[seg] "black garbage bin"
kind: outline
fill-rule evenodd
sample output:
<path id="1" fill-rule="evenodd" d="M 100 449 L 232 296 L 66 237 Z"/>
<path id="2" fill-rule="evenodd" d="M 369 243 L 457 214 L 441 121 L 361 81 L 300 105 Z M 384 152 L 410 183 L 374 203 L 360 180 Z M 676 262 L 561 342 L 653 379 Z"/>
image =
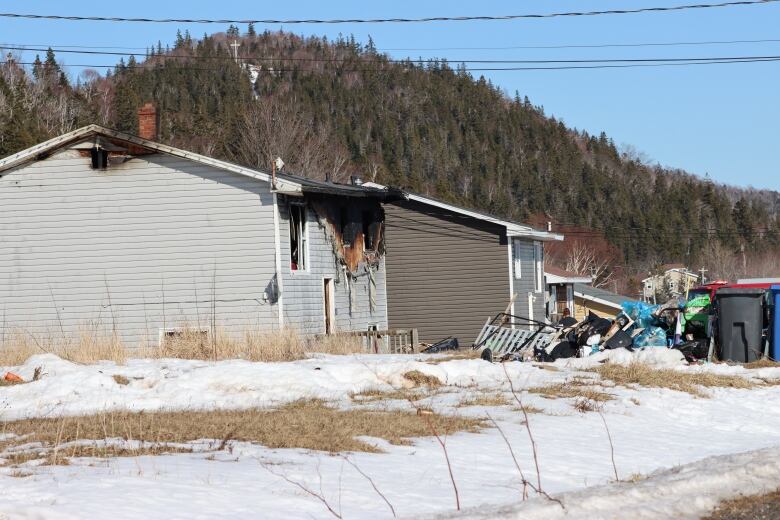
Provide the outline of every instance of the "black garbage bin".
<path id="1" fill-rule="evenodd" d="M 718 317 L 718 333 L 719 355 L 720 359 L 740 362 L 749 362 L 759 359 L 763 353 L 762 337 L 765 290 L 758 288 L 722 288 L 716 292 L 716 301 Z"/>

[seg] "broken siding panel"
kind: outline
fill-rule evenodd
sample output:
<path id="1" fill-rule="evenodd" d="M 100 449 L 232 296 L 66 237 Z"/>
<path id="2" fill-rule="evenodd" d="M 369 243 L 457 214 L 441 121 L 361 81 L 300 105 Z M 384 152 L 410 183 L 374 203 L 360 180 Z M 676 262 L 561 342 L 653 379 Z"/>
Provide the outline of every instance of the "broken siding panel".
<path id="1" fill-rule="evenodd" d="M 408 201 L 385 206 L 387 249 L 387 287 L 390 328 L 418 328 L 421 341 L 432 342 L 450 336 L 458 337 L 462 344 L 470 344 L 475 340 L 487 318 L 505 310 L 510 297 L 507 243 L 503 227 L 416 202 Z"/>
<path id="2" fill-rule="evenodd" d="M 285 323 L 303 333 L 322 334 L 325 330 L 324 278 L 334 279 L 335 331 L 361 331 L 375 325 L 379 330 L 387 328 L 387 314 L 384 259 L 382 259 L 376 273 L 376 306 L 374 312 L 370 311 L 369 296 L 369 278 L 365 275 L 358 276 L 357 280 L 347 283 L 347 271 L 336 261 L 332 245 L 311 204 L 307 204 L 308 262 L 306 271 L 291 271 L 289 208 L 290 199 L 280 197 L 279 209 L 280 215 L 280 234 L 283 280 L 283 304 Z M 352 309 L 350 312 L 350 289 L 354 292 Z"/>
<path id="3" fill-rule="evenodd" d="M 22 328 L 36 334 L 59 334 L 60 326 L 70 334 L 84 328 L 99 334 L 111 334 L 115 329 L 128 346 L 157 341 L 160 328 L 181 326 L 208 327 L 212 321 L 212 300 L 216 300 L 216 325 L 237 331 L 275 326 L 275 307 L 263 301 L 264 291 L 274 272 L 273 221 L 272 197 L 266 184 L 169 156 L 151 154 L 102 171 L 91 170 L 89 160 L 72 151 L 63 151 L 45 160 L 18 168 L 0 177 L 0 304 L 6 331 Z"/>

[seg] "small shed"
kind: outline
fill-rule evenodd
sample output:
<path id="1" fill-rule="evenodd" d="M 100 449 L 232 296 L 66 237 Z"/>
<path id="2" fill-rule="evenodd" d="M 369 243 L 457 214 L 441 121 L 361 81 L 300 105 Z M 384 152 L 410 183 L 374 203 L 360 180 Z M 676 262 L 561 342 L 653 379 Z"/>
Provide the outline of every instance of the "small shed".
<path id="1" fill-rule="evenodd" d="M 553 323 L 557 322 L 563 315 L 565 308 L 569 310 L 572 316 L 575 314 L 574 309 L 575 305 L 574 288 L 575 284 L 590 284 L 592 279 L 589 275 L 583 275 L 567 271 L 561 268 L 548 264 L 545 268 L 545 274 L 547 290 L 548 306 L 548 318 Z"/>
<path id="2" fill-rule="evenodd" d="M 602 317 L 612 318 L 622 310 L 621 304 L 627 301 L 634 302 L 637 300 L 600 288 L 593 287 L 587 284 L 579 283 L 575 283 L 574 288 L 575 311 L 574 315 L 577 320 L 582 320 L 591 312 Z"/>

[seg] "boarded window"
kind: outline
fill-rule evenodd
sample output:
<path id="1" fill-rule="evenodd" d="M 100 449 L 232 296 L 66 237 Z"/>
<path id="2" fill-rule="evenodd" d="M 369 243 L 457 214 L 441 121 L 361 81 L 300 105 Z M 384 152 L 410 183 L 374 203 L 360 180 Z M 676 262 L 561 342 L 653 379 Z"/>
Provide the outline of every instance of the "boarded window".
<path id="1" fill-rule="evenodd" d="M 307 260 L 306 255 L 307 249 L 306 238 L 306 206 L 298 204 L 290 204 L 290 217 L 289 221 L 290 227 L 290 254 L 291 262 L 290 266 L 292 271 L 303 270 L 307 269 Z"/>

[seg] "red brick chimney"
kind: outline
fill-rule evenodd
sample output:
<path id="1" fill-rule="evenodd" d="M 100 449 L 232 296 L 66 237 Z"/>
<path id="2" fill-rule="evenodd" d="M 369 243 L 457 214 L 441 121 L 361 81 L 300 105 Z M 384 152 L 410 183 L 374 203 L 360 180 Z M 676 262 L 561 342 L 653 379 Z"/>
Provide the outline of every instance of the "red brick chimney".
<path id="1" fill-rule="evenodd" d="M 156 141 L 158 137 L 157 134 L 157 114 L 155 106 L 150 102 L 146 102 L 138 111 L 138 119 L 139 137 L 149 140 Z"/>

